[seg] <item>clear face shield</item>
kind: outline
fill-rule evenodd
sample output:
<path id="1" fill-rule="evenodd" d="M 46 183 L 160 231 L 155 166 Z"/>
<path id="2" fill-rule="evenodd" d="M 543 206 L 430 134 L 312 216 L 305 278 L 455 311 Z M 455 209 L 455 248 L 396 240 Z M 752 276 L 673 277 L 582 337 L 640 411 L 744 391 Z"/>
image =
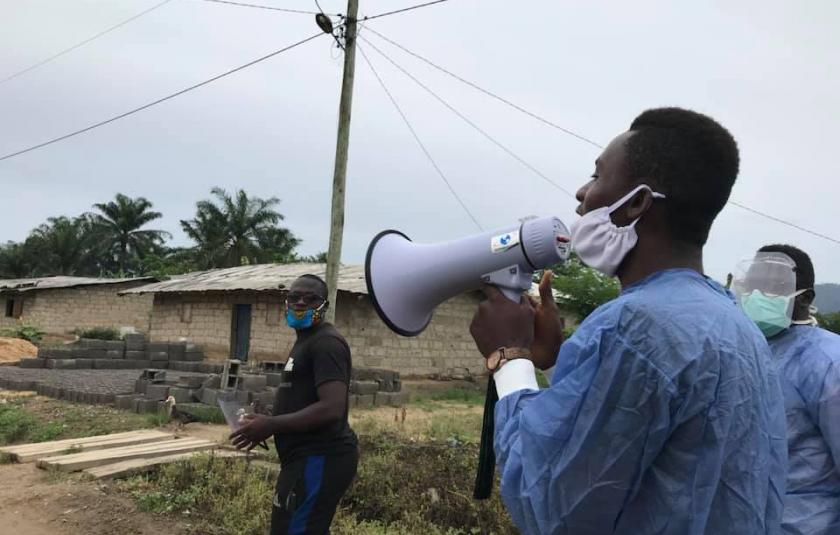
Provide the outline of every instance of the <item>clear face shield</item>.
<path id="1" fill-rule="evenodd" d="M 769 338 L 786 329 L 791 325 L 795 298 L 798 293 L 796 287 L 795 262 L 785 254 L 772 252 L 758 252 L 754 258 L 740 262 L 733 280 L 732 289 L 742 310 L 756 323 L 764 335 Z"/>

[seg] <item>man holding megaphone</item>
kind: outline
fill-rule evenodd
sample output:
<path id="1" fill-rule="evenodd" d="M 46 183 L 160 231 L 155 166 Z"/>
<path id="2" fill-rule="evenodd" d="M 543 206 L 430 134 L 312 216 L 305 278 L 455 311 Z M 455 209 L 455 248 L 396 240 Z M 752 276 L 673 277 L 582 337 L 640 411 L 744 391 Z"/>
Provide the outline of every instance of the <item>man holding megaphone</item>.
<path id="1" fill-rule="evenodd" d="M 556 310 L 548 303 L 536 312 L 529 300 L 510 301 L 495 286 L 485 286 L 486 299 L 479 307 L 470 330 L 494 377 L 500 398 L 495 412 L 495 449 L 501 477 L 501 494 L 517 526 L 526 534 L 598 534 L 745 535 L 779 533 L 786 472 L 785 418 L 782 395 L 766 342 L 750 320 L 739 311 L 730 293 L 703 274 L 702 252 L 713 221 L 727 201 L 738 172 L 738 148 L 729 131 L 707 116 L 677 108 L 647 110 L 634 120 L 629 130 L 613 140 L 596 161 L 595 175 L 577 192 L 579 218 L 572 226 L 572 248 L 587 265 L 621 280 L 621 296 L 595 310 L 556 352 Z M 535 378 L 535 363 L 542 369 L 555 365 L 549 389 L 538 389 Z M 550 279 L 543 277 L 544 294 Z"/>

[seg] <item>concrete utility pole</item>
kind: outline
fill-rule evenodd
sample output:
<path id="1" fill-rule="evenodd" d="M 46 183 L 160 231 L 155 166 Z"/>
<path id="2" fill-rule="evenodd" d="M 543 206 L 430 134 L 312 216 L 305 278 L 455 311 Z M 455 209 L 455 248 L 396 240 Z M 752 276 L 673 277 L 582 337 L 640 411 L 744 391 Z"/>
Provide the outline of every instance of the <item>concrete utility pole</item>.
<path id="1" fill-rule="evenodd" d="M 338 129 L 332 193 L 330 237 L 327 257 L 326 280 L 328 287 L 330 306 L 327 310 L 327 321 L 334 322 L 337 305 L 337 288 L 343 237 L 344 221 L 345 188 L 354 79 L 358 0 L 348 0 L 345 35 L 344 65 L 338 124 Z"/>

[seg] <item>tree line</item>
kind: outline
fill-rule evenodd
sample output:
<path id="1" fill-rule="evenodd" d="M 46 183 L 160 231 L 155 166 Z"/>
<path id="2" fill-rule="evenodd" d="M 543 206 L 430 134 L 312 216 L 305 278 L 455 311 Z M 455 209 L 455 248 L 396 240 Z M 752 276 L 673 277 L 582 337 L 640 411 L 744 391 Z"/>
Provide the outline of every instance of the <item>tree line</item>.
<path id="1" fill-rule="evenodd" d="M 167 232 L 149 227 L 163 215 L 153 209 L 153 203 L 144 197 L 131 197 L 118 193 L 112 201 L 94 204 L 91 211 L 74 217 L 60 216 L 51 218 L 31 231 L 24 241 L 0 243 L 0 278 L 19 278 L 62 275 L 69 276 L 120 277 L 147 275 L 163 276 L 194 271 L 260 263 L 325 262 L 326 252 L 310 257 L 300 257 L 295 250 L 301 242 L 290 229 L 280 226 L 285 217 L 277 210 L 281 200 L 275 197 L 265 199 L 249 195 L 241 189 L 231 194 L 220 188 L 212 188 L 210 198 L 198 201 L 194 218 L 180 221 L 180 226 L 193 244 L 186 247 L 170 246 L 172 236 Z"/>

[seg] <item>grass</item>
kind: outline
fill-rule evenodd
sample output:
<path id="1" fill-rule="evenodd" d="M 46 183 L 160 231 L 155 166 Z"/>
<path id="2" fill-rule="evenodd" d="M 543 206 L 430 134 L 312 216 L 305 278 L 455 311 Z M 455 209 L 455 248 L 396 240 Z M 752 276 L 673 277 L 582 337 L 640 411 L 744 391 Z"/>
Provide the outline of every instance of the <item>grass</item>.
<path id="1" fill-rule="evenodd" d="M 75 438 L 147 428 L 157 426 L 152 415 L 140 415 L 117 410 L 109 406 L 77 404 L 34 396 L 19 396 L 2 397 L 4 393 L 0 397 L 0 445 L 37 442 L 69 438 Z"/>

